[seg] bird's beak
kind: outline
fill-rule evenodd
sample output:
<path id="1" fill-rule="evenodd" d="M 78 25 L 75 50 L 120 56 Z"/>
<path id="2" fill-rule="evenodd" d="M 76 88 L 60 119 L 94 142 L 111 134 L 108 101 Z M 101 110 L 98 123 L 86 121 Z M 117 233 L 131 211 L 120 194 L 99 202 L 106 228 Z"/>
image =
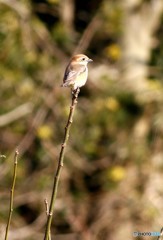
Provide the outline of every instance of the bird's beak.
<path id="1" fill-rule="evenodd" d="M 93 62 L 93 60 L 91 59 L 86 60 L 89 62 Z"/>

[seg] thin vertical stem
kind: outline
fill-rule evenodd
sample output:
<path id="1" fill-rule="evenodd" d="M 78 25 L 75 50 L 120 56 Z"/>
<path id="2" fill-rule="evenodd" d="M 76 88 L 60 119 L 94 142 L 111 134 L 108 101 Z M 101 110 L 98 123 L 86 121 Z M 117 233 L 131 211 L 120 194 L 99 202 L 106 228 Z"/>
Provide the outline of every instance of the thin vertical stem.
<path id="1" fill-rule="evenodd" d="M 5 239 L 6 240 L 8 239 L 8 234 L 11 221 L 11 220 L 13 209 L 14 193 L 15 186 L 16 180 L 17 171 L 17 167 L 19 151 L 17 150 L 15 151 L 14 162 L 14 171 L 12 185 L 10 193 L 10 205 L 8 219 L 6 228 Z"/>
<path id="2" fill-rule="evenodd" d="M 49 211 L 49 207 L 47 199 L 44 200 L 46 212 L 47 217 L 48 217 Z M 48 240 L 51 240 L 51 232 L 49 230 L 49 233 Z"/>
<path id="3" fill-rule="evenodd" d="M 65 132 L 63 142 L 61 146 L 57 169 L 55 174 L 54 175 L 54 179 L 52 192 L 51 199 L 47 221 L 45 233 L 44 240 L 48 240 L 48 238 L 50 231 L 52 219 L 55 203 L 57 194 L 58 186 L 61 170 L 63 166 L 65 151 L 66 145 L 68 141 L 69 137 L 70 128 L 73 121 L 73 117 L 76 104 L 77 104 L 77 100 L 80 90 L 79 88 L 73 92 L 72 95 L 72 102 L 70 108 L 70 110 L 67 123 L 65 128 Z"/>

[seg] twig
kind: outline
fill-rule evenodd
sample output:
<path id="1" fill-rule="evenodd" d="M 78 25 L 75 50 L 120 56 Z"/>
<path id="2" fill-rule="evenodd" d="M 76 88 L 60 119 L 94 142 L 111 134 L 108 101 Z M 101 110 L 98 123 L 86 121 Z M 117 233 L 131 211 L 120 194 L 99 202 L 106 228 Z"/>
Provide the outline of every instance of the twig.
<path id="1" fill-rule="evenodd" d="M 68 141 L 69 137 L 70 128 L 73 121 L 73 117 L 76 104 L 77 104 L 77 100 L 80 89 L 78 88 L 77 90 L 72 93 L 72 102 L 70 108 L 70 110 L 67 123 L 65 128 L 65 132 L 63 142 L 61 146 L 57 169 L 56 173 L 54 175 L 54 180 L 52 192 L 51 200 L 48 214 L 46 228 L 45 233 L 44 240 L 48 240 L 48 238 L 51 226 L 52 219 L 55 203 L 56 198 L 57 194 L 59 179 L 62 167 L 63 167 L 64 157 L 66 145 Z"/>
<path id="2" fill-rule="evenodd" d="M 18 161 L 17 161 L 19 153 L 19 151 L 17 150 L 15 151 L 14 162 L 14 171 L 12 185 L 10 195 L 10 206 L 8 218 L 6 229 L 5 238 L 5 240 L 9 239 L 8 238 L 8 234 L 11 221 L 12 214 L 13 210 L 13 206 L 14 194 L 15 185 L 16 181 L 17 169 L 17 165 Z"/>
<path id="3" fill-rule="evenodd" d="M 47 217 L 48 216 L 49 208 L 47 199 L 44 199 L 45 206 L 46 212 Z"/>
<path id="4" fill-rule="evenodd" d="M 44 200 L 46 212 L 47 217 L 48 217 L 49 211 L 49 207 L 47 199 Z M 51 240 L 51 232 L 49 230 L 49 233 L 48 240 Z"/>

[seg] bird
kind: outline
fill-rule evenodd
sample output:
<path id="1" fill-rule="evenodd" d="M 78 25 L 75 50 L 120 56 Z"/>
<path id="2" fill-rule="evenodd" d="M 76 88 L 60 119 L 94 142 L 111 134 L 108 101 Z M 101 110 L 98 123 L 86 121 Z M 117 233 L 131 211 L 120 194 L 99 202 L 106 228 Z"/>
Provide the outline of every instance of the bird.
<path id="1" fill-rule="evenodd" d="M 74 55 L 70 60 L 70 61 L 67 66 L 64 74 L 62 87 L 68 87 L 72 89 L 72 92 L 75 91 L 85 85 L 86 82 L 88 77 L 88 69 L 87 65 L 88 63 L 94 61 L 91 59 L 83 54 L 76 54 L 78 55 Z"/>

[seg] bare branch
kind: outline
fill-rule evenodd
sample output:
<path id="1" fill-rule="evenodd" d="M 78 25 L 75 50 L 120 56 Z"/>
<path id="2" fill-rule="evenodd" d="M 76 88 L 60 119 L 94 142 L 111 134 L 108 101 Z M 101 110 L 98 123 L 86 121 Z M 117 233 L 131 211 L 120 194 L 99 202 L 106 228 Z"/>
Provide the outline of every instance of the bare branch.
<path id="1" fill-rule="evenodd" d="M 47 199 L 44 200 L 46 212 L 47 217 L 48 217 L 49 211 L 49 207 Z M 48 240 L 51 240 L 51 234 L 49 230 L 49 233 Z"/>
<path id="2" fill-rule="evenodd" d="M 12 185 L 10 195 L 10 206 L 8 218 L 6 229 L 5 238 L 5 240 L 9 239 L 8 238 L 8 234 L 11 221 L 12 214 L 13 210 L 13 204 L 14 196 L 14 192 L 16 180 L 17 170 L 17 166 L 18 160 L 17 160 L 19 153 L 19 151 L 17 150 L 15 151 L 14 164 L 14 171 Z"/>
<path id="3" fill-rule="evenodd" d="M 80 91 L 79 87 L 72 95 L 72 103 L 70 107 L 70 110 L 68 120 L 65 128 L 65 132 L 63 142 L 61 146 L 57 170 L 54 176 L 54 180 L 52 192 L 51 200 L 48 214 L 46 228 L 44 239 L 44 240 L 48 240 L 49 238 L 49 236 L 51 225 L 53 214 L 56 198 L 58 189 L 58 185 L 61 172 L 62 167 L 63 167 L 65 151 L 67 142 L 68 142 L 70 129 L 71 125 L 73 121 L 73 118 L 75 107 L 77 103 L 78 95 Z"/>

